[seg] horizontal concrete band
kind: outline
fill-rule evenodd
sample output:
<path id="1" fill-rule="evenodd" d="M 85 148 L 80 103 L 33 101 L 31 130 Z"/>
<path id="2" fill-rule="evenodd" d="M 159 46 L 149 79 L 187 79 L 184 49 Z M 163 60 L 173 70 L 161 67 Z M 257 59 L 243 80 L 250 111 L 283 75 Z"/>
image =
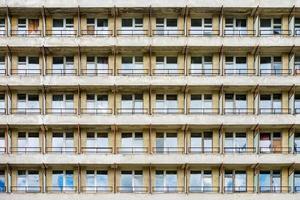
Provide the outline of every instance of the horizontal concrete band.
<path id="1" fill-rule="evenodd" d="M 296 86 L 300 86 L 300 80 L 299 76 L 38 76 L 33 75 L 29 76 L 18 76 L 0 77 L 0 86 L 37 86 L 45 87 L 66 86 L 71 86 L 78 87 L 78 85 L 83 86 L 97 86 L 101 87 L 108 86 L 170 86 L 209 86 L 257 86 L 257 85 L 274 87 L 279 86 L 285 86 L 289 88 L 294 85 Z"/>
<path id="2" fill-rule="evenodd" d="M 75 155 L 63 153 L 63 154 L 58 153 L 38 154 L 30 153 L 28 154 L 17 154 L 1 155 L 0 165 L 5 164 L 17 165 L 21 164 L 40 165 L 44 164 L 55 165 L 76 165 L 80 162 L 80 165 L 111 165 L 112 163 L 116 164 L 145 165 L 183 165 L 187 163 L 190 165 L 218 165 L 222 164 L 227 165 L 254 165 L 258 163 L 268 165 L 279 164 L 287 166 L 293 164 L 300 164 L 300 154 L 259 154 L 261 155 L 253 154 L 223 154 L 225 155 L 217 154 L 166 154 L 162 155 L 154 154 L 151 155 L 147 154 L 124 155 L 120 154 L 83 154 Z"/>
<path id="3" fill-rule="evenodd" d="M 14 114 L 12 115 L 0 116 L 0 125 L 64 125 L 138 125 L 186 125 L 184 124 L 193 125 L 240 125 L 238 126 L 247 125 L 296 125 L 300 124 L 300 115 L 278 114 L 248 115 L 190 115 L 176 114 L 138 115 L 140 114 L 132 115 L 121 115 L 117 116 L 105 115 L 100 116 L 90 115 L 82 115 L 78 116 L 74 115 L 35 115 L 18 115 Z"/>
<path id="4" fill-rule="evenodd" d="M 146 47 L 150 46 L 155 47 L 186 47 L 184 46 L 193 47 L 245 47 L 252 47 L 254 48 L 258 46 L 263 47 L 285 47 L 300 46 L 300 37 L 286 36 L 276 36 L 254 37 L 230 37 L 208 36 L 209 37 L 195 36 L 190 37 L 180 36 L 157 36 L 153 37 L 141 36 L 104 37 L 96 37 L 92 36 L 76 37 L 57 37 L 0 37 L 0 47 L 43 47 L 71 47 L 78 48 L 78 46 L 83 47 L 111 47 L 115 46 L 120 47 Z"/>
<path id="5" fill-rule="evenodd" d="M 287 193 L 281 194 L 276 193 L 260 194 L 249 194 L 245 193 L 235 194 L 179 194 L 175 193 L 157 194 L 119 194 L 121 193 L 113 194 L 103 193 L 97 194 L 88 194 L 84 193 L 78 194 L 69 194 L 71 193 L 64 194 L 58 193 L 60 194 L 51 194 L 47 193 L 43 194 L 39 193 L 40 194 L 0 194 L 1 200 L 38 200 L 42 199 L 53 200 L 97 200 L 101 197 L 101 200 L 114 200 L 114 199 L 118 200 L 122 199 L 126 200 L 130 199 L 131 200 L 141 200 L 139 199 L 148 200 L 171 200 L 169 199 L 176 200 L 199 200 L 199 198 L 209 200 L 241 200 L 239 199 L 248 200 L 261 200 L 265 199 L 280 200 L 284 199 L 287 200 L 295 200 L 300 198 L 300 193 L 294 194 L 285 194 Z"/>
<path id="6" fill-rule="evenodd" d="M 287 0 L 283 1 L 279 0 L 244 0 L 240 1 L 232 0 L 182 0 L 170 1 L 150 0 L 146 1 L 126 0 L 128 1 L 120 0 L 109 0 L 101 1 L 101 3 L 97 0 L 70 0 L 66 1 L 56 0 L 25 0 L 21 1 L 17 0 L 1 0 L 0 6 L 9 7 L 15 7 L 34 8 L 38 7 L 53 8 L 60 7 L 71 8 L 84 7 L 109 8 L 113 8 L 114 6 L 121 7 L 170 7 L 181 7 L 183 8 L 187 6 L 190 7 L 204 7 L 217 8 L 223 6 L 224 8 L 229 7 L 237 7 L 235 8 L 244 7 L 255 8 L 258 6 L 261 8 L 288 8 L 293 6 L 300 7 L 300 0 Z"/>

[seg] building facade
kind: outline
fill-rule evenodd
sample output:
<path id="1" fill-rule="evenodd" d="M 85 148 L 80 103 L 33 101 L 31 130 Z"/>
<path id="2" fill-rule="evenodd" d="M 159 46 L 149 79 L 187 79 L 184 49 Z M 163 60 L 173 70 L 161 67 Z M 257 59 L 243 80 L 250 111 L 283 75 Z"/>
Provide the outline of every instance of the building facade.
<path id="1" fill-rule="evenodd" d="M 130 0 L 125 1 L 75 0 L 70 1 L 44 0 L 19 1 L 15 0 L 0 0 L 0 200 L 76 199 L 80 200 L 109 199 L 184 199 L 188 200 L 205 199 L 300 199 L 300 0 L 183 0 L 162 2 L 155 0 L 144 1 Z"/>

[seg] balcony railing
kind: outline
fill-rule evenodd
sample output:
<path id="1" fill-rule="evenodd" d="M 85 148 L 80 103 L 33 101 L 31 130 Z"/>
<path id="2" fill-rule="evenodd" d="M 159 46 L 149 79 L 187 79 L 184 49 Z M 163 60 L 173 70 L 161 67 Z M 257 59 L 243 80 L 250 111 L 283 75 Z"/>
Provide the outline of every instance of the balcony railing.
<path id="1" fill-rule="evenodd" d="M 28 193 L 37 193 L 41 192 L 41 189 L 43 189 L 39 186 L 11 186 L 11 191 L 13 192 Z"/>
<path id="2" fill-rule="evenodd" d="M 23 114 L 27 115 L 36 114 L 41 114 L 41 109 L 39 108 L 11 108 L 11 114 Z"/>
<path id="3" fill-rule="evenodd" d="M 0 37 L 7 36 L 7 30 L 6 32 L 5 27 L 1 27 L 0 32 Z"/>
<path id="4" fill-rule="evenodd" d="M 81 192 L 88 193 L 106 193 L 111 192 L 113 191 L 113 187 L 111 186 L 82 186 L 80 187 L 81 191 Z"/>
<path id="5" fill-rule="evenodd" d="M 7 191 L 6 188 L 6 186 L 0 186 L 0 193 L 3 193 Z"/>
<path id="6" fill-rule="evenodd" d="M 189 69 L 189 75 L 196 76 L 213 76 L 220 75 L 220 70 L 218 69 Z"/>
<path id="7" fill-rule="evenodd" d="M 227 29 L 225 28 L 224 32 L 224 36 L 255 36 L 256 32 L 255 30 L 251 30 L 243 29 L 245 30 L 235 29 Z"/>
<path id="8" fill-rule="evenodd" d="M 32 153 L 41 153 L 41 147 L 11 147 L 11 152 L 14 153 L 25 153 L 23 154 Z"/>
<path id="9" fill-rule="evenodd" d="M 291 31 L 290 30 L 276 29 L 266 29 L 264 30 L 259 30 L 259 35 L 262 36 L 272 36 L 276 35 L 287 36 L 291 34 Z"/>
<path id="10" fill-rule="evenodd" d="M 113 31 L 111 30 L 81 30 L 81 35 L 86 36 L 111 36 L 113 35 Z"/>
<path id="11" fill-rule="evenodd" d="M 153 74 L 156 75 L 177 75 L 175 76 L 180 75 L 184 75 L 184 71 L 186 70 L 182 69 L 174 69 L 171 68 L 167 69 L 154 69 Z"/>
<path id="12" fill-rule="evenodd" d="M 263 76 L 269 76 L 267 75 L 274 76 L 290 75 L 291 75 L 292 70 L 290 69 L 260 69 L 260 75 Z"/>
<path id="13" fill-rule="evenodd" d="M 73 76 L 77 75 L 77 70 L 75 69 L 48 69 L 46 70 L 47 74 L 48 75 L 52 75 L 67 76 Z"/>
<path id="14" fill-rule="evenodd" d="M 180 154 L 184 153 L 184 147 L 153 147 L 153 153 L 162 154 Z"/>
<path id="15" fill-rule="evenodd" d="M 153 192 L 158 193 L 180 193 L 184 192 L 184 186 L 153 186 L 152 189 Z"/>
<path id="16" fill-rule="evenodd" d="M 117 186 L 117 191 L 121 193 L 144 193 L 148 192 L 148 187 L 144 186 Z"/>
<path id="17" fill-rule="evenodd" d="M 0 76 L 5 76 L 6 75 L 6 71 L 7 71 L 5 66 L 1 66 L 0 69 Z"/>
<path id="18" fill-rule="evenodd" d="M 220 32 L 219 30 L 206 29 L 198 28 L 193 28 L 188 30 L 188 35 L 191 36 L 219 36 Z"/>
<path id="19" fill-rule="evenodd" d="M 291 113 L 289 108 L 259 108 L 259 114 L 289 114 Z"/>
<path id="20" fill-rule="evenodd" d="M 146 108 L 118 108 L 117 111 L 118 114 L 148 114 L 148 109 Z"/>
<path id="21" fill-rule="evenodd" d="M 292 149 L 291 147 L 259 147 L 259 153 L 263 154 L 274 153 L 290 153 Z"/>
<path id="22" fill-rule="evenodd" d="M 223 110 L 224 114 L 253 114 L 255 113 L 255 109 L 253 108 L 224 108 Z"/>
<path id="23" fill-rule="evenodd" d="M 77 30 L 68 30 L 62 29 L 60 30 L 46 30 L 46 36 L 76 36 L 77 34 Z"/>
<path id="24" fill-rule="evenodd" d="M 295 108 L 294 111 L 295 114 L 300 114 L 300 108 Z M 1 112 L 0 111 L 0 113 L 1 113 Z"/>
<path id="25" fill-rule="evenodd" d="M 73 154 L 77 152 L 77 148 L 75 147 L 46 147 L 46 152 L 49 153 L 61 153 L 59 154 L 67 153 L 71 153 Z"/>
<path id="26" fill-rule="evenodd" d="M 219 109 L 217 108 L 189 108 L 188 110 L 188 114 L 219 114 Z"/>
<path id="27" fill-rule="evenodd" d="M 136 69 L 132 68 L 134 69 L 118 69 L 118 75 L 128 76 L 133 75 L 141 76 L 142 75 L 146 75 L 148 74 L 148 70 L 146 69 Z"/>
<path id="28" fill-rule="evenodd" d="M 255 186 L 224 186 L 224 192 L 227 193 L 238 193 L 247 192 L 251 193 L 255 192 Z"/>
<path id="29" fill-rule="evenodd" d="M 154 29 L 153 31 L 152 29 L 152 34 L 155 36 L 184 36 L 184 30 L 174 29 Z"/>
<path id="30" fill-rule="evenodd" d="M 295 193 L 299 193 L 300 191 L 300 186 L 294 186 L 293 189 L 294 194 Z"/>
<path id="31" fill-rule="evenodd" d="M 12 75 L 41 75 L 41 69 L 12 69 L 11 71 Z"/>
<path id="32" fill-rule="evenodd" d="M 42 36 L 42 31 L 40 30 L 11 30 L 11 36 L 24 36 L 22 37 L 27 36 Z"/>
<path id="33" fill-rule="evenodd" d="M 184 114 L 184 109 L 182 108 L 153 108 L 152 110 L 153 114 Z"/>
<path id="34" fill-rule="evenodd" d="M 148 152 L 148 148 L 146 147 L 117 147 L 117 153 L 126 154 L 144 154 Z"/>
<path id="35" fill-rule="evenodd" d="M 89 154 L 111 154 L 113 152 L 113 148 L 111 147 L 81 147 L 81 151 L 84 153 Z"/>
<path id="36" fill-rule="evenodd" d="M 118 29 L 117 31 L 117 35 L 120 36 L 147 36 L 148 34 L 148 30 L 144 29 Z"/>
<path id="37" fill-rule="evenodd" d="M 113 74 L 113 70 L 111 69 L 81 69 L 81 73 L 82 75 L 91 76 L 98 76 L 111 75 Z"/>
<path id="38" fill-rule="evenodd" d="M 286 193 L 290 191 L 290 186 L 259 186 L 258 188 L 258 192 L 263 193 Z"/>
<path id="39" fill-rule="evenodd" d="M 218 193 L 219 191 L 219 187 L 215 186 L 189 186 L 188 189 L 189 192 L 192 193 Z"/>
<path id="40" fill-rule="evenodd" d="M 254 75 L 256 74 L 256 70 L 254 69 L 224 69 L 224 74 L 227 75 Z"/>
<path id="41" fill-rule="evenodd" d="M 6 147 L 0 147 L 0 154 L 6 153 Z"/>
<path id="42" fill-rule="evenodd" d="M 0 115 L 4 115 L 8 113 L 6 113 L 6 108 L 0 108 Z"/>
<path id="43" fill-rule="evenodd" d="M 46 189 L 47 192 L 57 193 L 68 192 L 73 193 L 77 191 L 77 187 L 75 186 L 47 186 Z"/>
<path id="44" fill-rule="evenodd" d="M 68 114 L 73 114 L 71 115 L 77 114 L 77 109 L 75 108 L 47 108 L 46 111 L 47 114 L 57 114 L 61 115 Z"/>
<path id="45" fill-rule="evenodd" d="M 214 153 L 218 153 L 220 152 L 220 148 L 218 147 L 189 147 L 188 149 L 188 153 L 195 154 L 205 154 Z"/>
<path id="46" fill-rule="evenodd" d="M 256 148 L 254 147 L 224 147 L 224 152 L 227 153 L 254 153 L 256 152 Z"/>
<path id="47" fill-rule="evenodd" d="M 81 112 L 82 114 L 86 114 L 101 115 L 112 114 L 112 108 L 81 108 Z"/>

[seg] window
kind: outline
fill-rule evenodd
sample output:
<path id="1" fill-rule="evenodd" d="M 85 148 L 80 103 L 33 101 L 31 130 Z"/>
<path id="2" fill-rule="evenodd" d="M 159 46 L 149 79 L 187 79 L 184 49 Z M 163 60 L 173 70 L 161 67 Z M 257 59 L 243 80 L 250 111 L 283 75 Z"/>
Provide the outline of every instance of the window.
<path id="1" fill-rule="evenodd" d="M 143 24 L 143 18 L 124 18 L 122 19 L 122 23 L 121 32 L 120 30 L 119 34 L 124 35 L 144 35 Z"/>
<path id="2" fill-rule="evenodd" d="M 212 18 L 191 18 L 191 27 L 190 32 L 189 30 L 190 35 L 209 35 L 213 34 L 212 27 Z"/>
<path id="3" fill-rule="evenodd" d="M 292 191 L 299 193 L 300 191 L 300 170 L 299 172 L 298 170 L 294 172 L 294 180 L 293 180 L 294 182 L 293 186 L 294 184 L 294 190 Z"/>
<path id="4" fill-rule="evenodd" d="M 108 133 L 103 133 L 87 132 L 86 148 L 84 148 L 85 152 L 90 153 L 111 153 L 111 148 L 109 148 L 108 135 Z"/>
<path id="5" fill-rule="evenodd" d="M 92 56 L 88 56 L 87 59 L 87 66 L 86 73 L 84 74 L 91 75 L 99 75 L 110 74 L 110 72 L 108 64 L 108 57 L 102 57 Z"/>
<path id="6" fill-rule="evenodd" d="M 261 170 L 259 174 L 259 186 L 260 192 L 281 192 L 281 172 L 278 170 L 269 171 Z"/>
<path id="7" fill-rule="evenodd" d="M 138 114 L 142 114 L 144 113 L 143 104 L 143 94 L 123 94 L 121 98 L 121 106 L 120 113 Z"/>
<path id="8" fill-rule="evenodd" d="M 111 32 L 108 29 L 108 19 L 100 18 L 101 19 L 93 18 L 87 18 L 87 34 L 90 35 L 110 35 Z"/>
<path id="9" fill-rule="evenodd" d="M 177 113 L 179 112 L 178 105 L 177 95 L 169 94 L 156 94 L 156 112 L 161 113 Z"/>
<path id="10" fill-rule="evenodd" d="M 295 153 L 299 153 L 300 151 L 300 132 L 296 132 L 294 138 L 294 151 Z M 300 190 L 300 187 L 299 188 Z"/>
<path id="11" fill-rule="evenodd" d="M 14 34 L 14 33 L 18 35 L 40 35 L 41 33 L 41 31 L 39 29 L 39 19 L 32 19 L 24 18 L 20 18 L 19 17 L 18 22 L 17 32 L 14 32 L 14 29 L 12 33 Z"/>
<path id="12" fill-rule="evenodd" d="M 87 107 L 85 111 L 88 113 L 101 114 L 111 113 L 110 112 L 111 110 L 109 109 L 108 100 L 108 95 L 106 94 L 87 94 L 86 99 L 87 97 Z"/>
<path id="13" fill-rule="evenodd" d="M 0 131 L 0 154 L 7 152 L 6 151 L 5 133 L 2 131 Z M 0 186 L 1 187 L 1 184 Z M 0 190 L 1 192 L 1 189 Z"/>
<path id="14" fill-rule="evenodd" d="M 0 171 L 0 193 L 1 193 L 6 191 L 5 176 L 5 171 L 1 170 Z"/>
<path id="15" fill-rule="evenodd" d="M 17 94 L 17 113 L 40 113 L 39 96 L 38 94 Z"/>
<path id="16" fill-rule="evenodd" d="M 17 175 L 17 185 L 16 190 L 18 191 L 35 192 L 40 192 L 39 175 L 39 171 L 35 170 L 18 170 Z"/>
<path id="17" fill-rule="evenodd" d="M 281 18 L 264 18 L 260 19 L 260 34 L 263 35 L 278 35 L 282 34 L 282 29 L 281 31 L 282 25 Z"/>
<path id="18" fill-rule="evenodd" d="M 103 191 L 104 192 L 106 191 L 110 191 L 108 184 L 108 172 L 105 170 L 87 170 L 86 173 L 86 188 L 84 188 L 88 191 L 95 191 L 99 192 Z"/>
<path id="19" fill-rule="evenodd" d="M 120 192 L 141 192 L 145 191 L 144 187 L 143 186 L 143 171 L 141 170 L 135 170 L 133 171 L 121 171 L 121 175 L 120 188 Z"/>
<path id="20" fill-rule="evenodd" d="M 75 191 L 74 182 L 74 177 L 73 170 L 53 170 L 52 173 L 52 190 L 57 192 L 66 191 Z"/>
<path id="21" fill-rule="evenodd" d="M 21 56 L 23 57 L 18 57 L 17 75 L 18 74 L 22 75 L 31 74 L 35 75 L 34 74 L 38 75 L 40 74 L 39 57 Z"/>
<path id="22" fill-rule="evenodd" d="M 260 153 L 281 153 L 282 151 L 282 136 L 281 132 L 263 132 L 261 133 L 260 134 L 260 142 L 259 140 Z"/>
<path id="23" fill-rule="evenodd" d="M 19 132 L 18 134 L 17 143 L 17 147 L 12 147 L 13 151 L 15 151 L 21 153 L 30 153 L 39 152 L 41 151 L 39 141 L 39 133 L 37 132 Z"/>
<path id="24" fill-rule="evenodd" d="M 225 142 L 224 149 L 225 153 L 235 153 L 233 152 L 241 153 L 246 152 L 247 142 L 246 133 L 242 132 L 226 132 L 225 135 Z"/>
<path id="25" fill-rule="evenodd" d="M 295 114 L 299 114 L 300 112 L 300 94 L 295 94 L 295 100 L 294 104 L 295 112 L 294 110 Z"/>
<path id="26" fill-rule="evenodd" d="M 191 135 L 190 141 L 190 145 L 189 152 L 194 153 L 211 153 L 215 152 L 215 148 L 213 148 L 212 136 L 212 132 L 192 132 Z"/>
<path id="27" fill-rule="evenodd" d="M 74 104 L 74 95 L 72 94 L 54 94 L 52 97 L 52 112 L 55 113 L 66 113 L 73 114 L 75 113 Z"/>
<path id="28" fill-rule="evenodd" d="M 229 170 L 225 170 L 225 192 L 246 192 L 247 190 L 247 176 L 245 171 Z"/>
<path id="29" fill-rule="evenodd" d="M 280 94 L 261 94 L 260 97 L 259 107 L 261 115 L 262 114 L 271 114 L 282 113 L 282 95 Z"/>
<path id="30" fill-rule="evenodd" d="M 121 144 L 120 152 L 123 153 L 127 153 L 131 154 L 132 153 L 145 153 L 144 142 L 143 137 L 143 133 L 141 132 L 135 132 L 133 133 L 122 133 Z"/>
<path id="31" fill-rule="evenodd" d="M 212 174 L 211 170 L 203 170 L 199 171 L 193 170 L 191 171 L 190 172 L 190 184 L 189 191 L 192 192 L 213 192 L 212 182 Z"/>
<path id="32" fill-rule="evenodd" d="M 201 114 L 209 113 L 213 113 L 214 109 L 213 110 L 212 94 L 191 94 L 190 111 L 190 113 Z"/>
<path id="33" fill-rule="evenodd" d="M 155 192 L 176 192 L 178 191 L 177 180 L 177 171 L 169 170 L 156 170 L 155 175 Z"/>
<path id="34" fill-rule="evenodd" d="M 225 104 L 224 113 L 227 114 L 246 114 L 248 113 L 247 102 L 247 95 L 245 94 L 240 94 L 226 93 L 225 96 Z"/>
<path id="35" fill-rule="evenodd" d="M 192 56 L 191 59 L 191 65 L 190 74 L 194 74 L 196 75 L 198 74 L 203 75 L 201 74 L 208 75 L 213 75 L 214 73 L 213 69 L 212 68 L 212 56 L 198 56 L 196 57 Z"/>
<path id="36" fill-rule="evenodd" d="M 65 56 L 67 57 L 53 57 L 52 74 L 57 75 L 74 75 L 76 74 L 76 70 L 74 68 L 74 57 L 70 56 Z"/>
<path id="37" fill-rule="evenodd" d="M 6 27 L 5 18 L 0 18 L 0 36 L 5 36 L 6 34 Z"/>
<path id="38" fill-rule="evenodd" d="M 225 74 L 230 75 L 235 75 L 233 74 L 242 75 L 246 75 L 248 74 L 247 63 L 247 58 L 245 57 L 227 56 L 226 55 L 225 62 Z"/>
<path id="39" fill-rule="evenodd" d="M 70 36 L 75 35 L 74 24 L 74 20 L 71 18 L 66 18 L 62 19 L 53 19 L 53 22 L 52 35 L 59 36 Z"/>
<path id="40" fill-rule="evenodd" d="M 225 21 L 225 27 L 224 34 L 227 35 L 247 35 L 247 21 L 246 19 L 234 18 L 226 18 Z"/>
<path id="41" fill-rule="evenodd" d="M 74 133 L 72 132 L 53 132 L 52 139 L 52 146 L 50 149 L 53 151 L 51 152 L 64 153 L 73 153 L 77 150 L 76 149 L 74 146 Z"/>
<path id="42" fill-rule="evenodd" d="M 178 35 L 179 33 L 179 31 L 177 25 L 177 19 L 175 18 L 156 18 L 156 26 L 155 35 Z"/>
<path id="43" fill-rule="evenodd" d="M 178 66 L 177 63 L 177 57 L 163 56 L 160 56 L 156 57 L 156 65 L 155 74 L 178 74 L 179 72 Z"/>
<path id="44" fill-rule="evenodd" d="M 300 18 L 295 18 L 294 31 L 294 35 L 300 35 Z"/>
<path id="45" fill-rule="evenodd" d="M 155 146 L 156 153 L 174 153 L 181 152 L 182 149 L 178 147 L 177 138 L 177 133 L 163 132 L 157 132 L 156 135 L 156 148 Z"/>
<path id="46" fill-rule="evenodd" d="M 1 94 L 0 92 L 0 114 L 5 114 L 6 112 L 6 105 L 5 98 L 5 94 Z"/>
<path id="47" fill-rule="evenodd" d="M 263 75 L 279 75 L 284 74 L 284 72 L 282 68 L 282 60 L 280 56 L 273 56 L 271 57 L 261 57 L 260 60 L 260 74 Z"/>
<path id="48" fill-rule="evenodd" d="M 0 54 L 0 75 L 5 75 L 6 73 L 6 67 L 5 56 L 1 56 Z M 0 31 L 0 36 L 1 34 L 1 29 Z"/>
<path id="49" fill-rule="evenodd" d="M 143 57 L 141 56 L 139 56 L 125 57 L 123 55 L 122 59 L 122 63 L 121 67 L 120 74 L 126 75 L 135 74 L 144 74 L 143 63 Z"/>

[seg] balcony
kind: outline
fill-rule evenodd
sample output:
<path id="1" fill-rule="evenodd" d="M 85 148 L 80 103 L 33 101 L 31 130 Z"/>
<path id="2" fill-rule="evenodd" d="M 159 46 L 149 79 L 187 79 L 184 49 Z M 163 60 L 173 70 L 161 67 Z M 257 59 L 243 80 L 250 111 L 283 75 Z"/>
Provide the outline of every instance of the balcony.
<path id="1" fill-rule="evenodd" d="M 227 193 L 244 193 L 242 192 L 254 193 L 255 191 L 255 186 L 224 186 L 224 192 Z"/>
<path id="2" fill-rule="evenodd" d="M 111 114 L 113 113 L 113 109 L 111 108 L 82 108 L 81 110 L 81 114 L 99 115 L 106 115 Z M 75 113 L 76 115 L 76 112 Z"/>
<path id="3" fill-rule="evenodd" d="M 18 114 L 29 115 L 40 114 L 42 113 L 40 108 L 11 108 L 11 114 Z"/>
<path id="4" fill-rule="evenodd" d="M 192 193 L 218 193 L 219 191 L 219 187 L 215 186 L 189 186 L 188 189 L 189 192 Z"/>
<path id="5" fill-rule="evenodd" d="M 117 147 L 117 153 L 124 154 L 144 154 L 148 153 L 148 148 L 146 147 Z"/>
<path id="6" fill-rule="evenodd" d="M 258 192 L 263 193 L 287 193 L 291 191 L 291 190 L 290 186 L 258 186 Z"/>
<path id="7" fill-rule="evenodd" d="M 102 76 L 113 75 L 113 70 L 111 69 L 81 69 L 81 74 L 85 76 Z"/>
<path id="8" fill-rule="evenodd" d="M 121 193 L 147 193 L 148 191 L 148 187 L 144 186 L 117 186 L 117 191 Z"/>
<path id="9" fill-rule="evenodd" d="M 252 153 L 256 153 L 256 148 L 254 147 L 224 147 L 224 152 L 227 153 L 236 153 L 241 154 L 246 153 L 244 154 Z"/>
<path id="10" fill-rule="evenodd" d="M 39 186 L 11 186 L 11 192 L 18 193 L 40 193 L 42 190 L 43 189 Z"/>
<path id="11" fill-rule="evenodd" d="M 85 154 L 112 154 L 113 152 L 113 148 L 111 147 L 81 147 L 81 152 Z"/>
<path id="12" fill-rule="evenodd" d="M 70 154 L 75 154 L 77 152 L 77 148 L 75 147 L 46 147 L 46 153 L 50 153 L 65 154 L 63 153 Z"/>
<path id="13" fill-rule="evenodd" d="M 224 69 L 224 74 L 230 76 L 236 75 L 243 76 L 255 75 L 256 74 L 256 70 L 254 69 Z"/>
<path id="14" fill-rule="evenodd" d="M 64 115 L 66 114 L 73 115 L 77 114 L 77 109 L 75 108 L 47 108 L 46 111 L 47 114 L 53 114 Z"/>
<path id="15" fill-rule="evenodd" d="M 278 76 L 291 75 L 292 70 L 290 69 L 260 69 L 260 75 L 263 76 Z"/>
<path id="16" fill-rule="evenodd" d="M 118 69 L 118 75 L 127 76 L 141 76 L 148 75 L 148 70 L 146 69 L 137 69 L 133 68 L 131 69 Z"/>
<path id="17" fill-rule="evenodd" d="M 62 37 L 64 36 L 69 37 L 67 36 L 71 37 L 69 36 L 73 37 L 77 35 L 77 30 L 66 30 L 63 29 L 59 30 L 46 30 L 46 36 L 51 36 Z"/>
<path id="18" fill-rule="evenodd" d="M 259 153 L 264 154 L 268 154 L 272 153 L 279 154 L 283 153 L 286 154 L 290 153 L 292 149 L 291 147 L 259 147 Z"/>
<path id="19" fill-rule="evenodd" d="M 184 36 L 185 32 L 184 30 L 174 29 L 154 29 L 153 31 L 152 29 L 152 34 L 155 36 Z"/>
<path id="20" fill-rule="evenodd" d="M 146 108 L 118 108 L 117 111 L 118 114 L 148 114 L 148 109 Z"/>
<path id="21" fill-rule="evenodd" d="M 193 29 L 189 29 L 188 31 L 188 35 L 191 36 L 209 36 L 207 37 L 212 36 L 218 36 L 220 35 L 220 31 L 219 30 L 205 29 L 191 28 Z"/>
<path id="22" fill-rule="evenodd" d="M 65 193 L 63 192 L 69 193 L 73 193 L 77 192 L 77 187 L 75 186 L 46 186 L 46 191 L 50 193 Z"/>
<path id="23" fill-rule="evenodd" d="M 12 153 L 17 153 L 26 154 L 37 153 L 41 153 L 42 151 L 41 152 L 42 148 L 40 147 L 12 147 L 10 148 Z"/>
<path id="24" fill-rule="evenodd" d="M 219 109 L 217 108 L 189 108 L 188 110 L 188 114 L 199 114 L 203 115 L 204 114 L 212 114 L 214 115 L 219 114 Z"/>
<path id="25" fill-rule="evenodd" d="M 154 147 L 152 148 L 153 152 L 153 153 L 160 154 L 183 154 L 185 150 L 184 147 Z"/>
<path id="26" fill-rule="evenodd" d="M 77 70 L 75 69 L 47 69 L 46 72 L 47 75 L 63 76 L 73 76 L 77 75 Z"/>
<path id="27" fill-rule="evenodd" d="M 41 69 L 12 69 L 11 72 L 12 75 L 19 75 L 23 76 L 30 75 L 41 75 Z"/>
<path id="28" fill-rule="evenodd" d="M 148 34 L 148 30 L 144 29 L 118 29 L 117 31 L 117 35 L 120 36 L 147 36 Z"/>
<path id="29" fill-rule="evenodd" d="M 224 114 L 234 115 L 238 115 L 245 114 L 243 115 L 247 114 L 245 115 L 251 114 L 255 114 L 255 109 L 253 108 L 224 108 L 223 111 Z"/>
<path id="30" fill-rule="evenodd" d="M 291 114 L 291 110 L 288 108 L 259 108 L 259 114 Z"/>
<path id="31" fill-rule="evenodd" d="M 287 36 L 291 35 L 291 31 L 290 30 L 276 29 L 266 29 L 264 30 L 259 30 L 259 35 L 262 36 Z"/>
<path id="32" fill-rule="evenodd" d="M 170 68 L 168 69 L 154 69 L 153 74 L 153 75 L 160 76 L 164 75 L 169 76 L 174 76 L 183 75 L 185 74 L 185 70 L 183 69 Z"/>
<path id="33" fill-rule="evenodd" d="M 224 36 L 254 36 L 256 35 L 256 31 L 254 30 L 247 30 L 247 28 L 243 29 L 245 30 L 237 29 L 226 29 L 225 27 L 224 34 L 223 32 Z"/>
<path id="34" fill-rule="evenodd" d="M 156 193 L 183 193 L 184 191 L 184 186 L 153 186 L 152 189 L 153 192 Z"/>
<path id="35" fill-rule="evenodd" d="M 6 153 L 6 147 L 0 147 L 0 154 L 2 154 Z"/>
<path id="36" fill-rule="evenodd" d="M 188 153 L 193 154 L 207 154 L 218 153 L 220 152 L 220 148 L 218 147 L 189 147 L 188 149 Z"/>
<path id="37" fill-rule="evenodd" d="M 80 191 L 84 193 L 109 193 L 113 191 L 113 187 L 111 186 L 82 186 L 81 188 L 80 186 Z"/>
<path id="38" fill-rule="evenodd" d="M 153 108 L 152 111 L 153 114 L 184 114 L 184 108 Z"/>
<path id="39" fill-rule="evenodd" d="M 189 69 L 189 75 L 194 76 L 215 76 L 220 75 L 220 70 L 218 69 Z"/>
<path id="40" fill-rule="evenodd" d="M 27 37 L 41 37 L 42 35 L 42 31 L 40 30 L 11 30 L 11 36 Z"/>
<path id="41" fill-rule="evenodd" d="M 113 31 L 111 30 L 81 30 L 81 35 L 84 36 L 105 36 L 103 37 L 108 36 L 113 36 Z"/>

